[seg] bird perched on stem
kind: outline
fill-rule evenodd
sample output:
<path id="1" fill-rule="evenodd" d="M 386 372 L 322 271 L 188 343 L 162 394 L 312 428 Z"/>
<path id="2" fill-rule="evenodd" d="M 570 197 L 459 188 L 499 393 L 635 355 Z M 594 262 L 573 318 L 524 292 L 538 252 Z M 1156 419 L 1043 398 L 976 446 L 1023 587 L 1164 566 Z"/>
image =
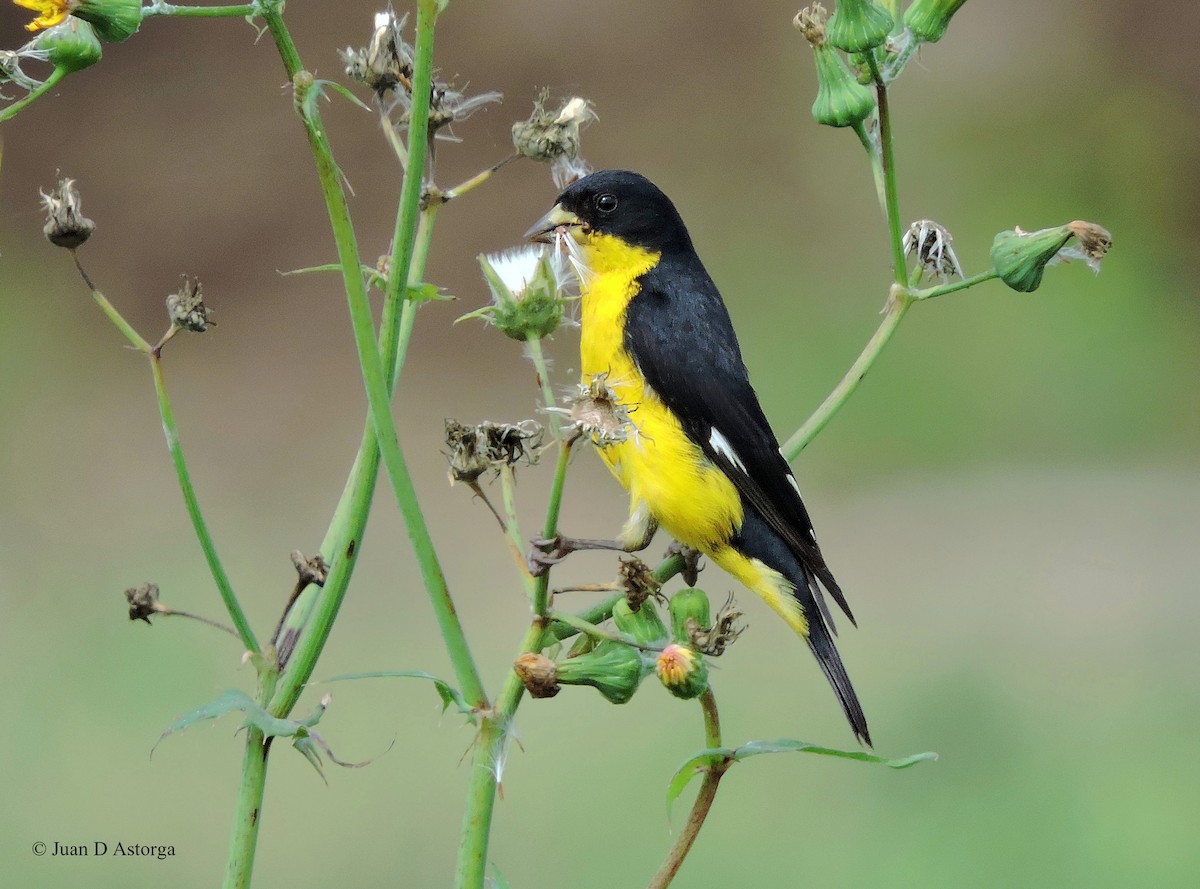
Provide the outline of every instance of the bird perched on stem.
<path id="1" fill-rule="evenodd" d="M 541 242 L 570 236 L 582 263 L 581 370 L 585 383 L 603 377 L 628 412 L 636 433 L 599 450 L 603 459 L 631 496 L 630 516 L 616 541 L 558 538 L 540 543 L 533 560 L 547 566 L 577 549 L 606 548 L 633 551 L 646 548 L 659 524 L 683 544 L 702 553 L 766 601 L 809 646 L 838 697 L 856 737 L 871 745 L 866 719 L 832 638 L 834 626 L 823 597 L 826 591 L 853 622 L 853 615 L 821 552 L 795 478 L 764 415 L 749 378 L 726 306 L 694 249 L 689 233 L 673 203 L 647 178 L 628 171 L 601 171 L 584 177 L 564 190 L 553 207 L 526 235 Z"/>

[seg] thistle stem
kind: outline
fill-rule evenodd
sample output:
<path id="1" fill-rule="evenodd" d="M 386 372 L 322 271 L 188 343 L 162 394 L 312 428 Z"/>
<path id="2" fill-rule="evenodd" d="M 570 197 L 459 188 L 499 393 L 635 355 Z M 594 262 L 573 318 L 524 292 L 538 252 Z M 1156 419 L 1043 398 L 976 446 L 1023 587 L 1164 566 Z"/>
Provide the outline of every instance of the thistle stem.
<path id="1" fill-rule="evenodd" d="M 264 793 L 270 743 L 265 738 L 261 729 L 251 726 L 247 731 L 246 745 L 236 810 L 237 814 L 231 832 L 230 852 L 222 889 L 249 889 L 254 861 Z"/>
<path id="2" fill-rule="evenodd" d="M 8 120 L 15 116 L 22 110 L 57 85 L 69 71 L 62 67 L 56 67 L 46 80 L 32 90 L 24 97 L 14 102 L 0 110 L 0 122 Z"/>
<path id="3" fill-rule="evenodd" d="M 183 451 L 178 431 L 164 380 L 161 359 L 157 354 L 151 353 L 150 361 L 163 428 L 187 511 L 216 585 L 240 639 L 247 650 L 258 653 L 260 648 L 248 621 L 242 609 L 218 555 L 216 547 L 200 508 Z"/>
<path id="4" fill-rule="evenodd" d="M 881 159 L 884 181 L 886 210 L 892 249 L 895 282 L 903 288 L 907 283 L 905 258 L 902 241 L 901 222 L 899 211 L 896 170 L 892 128 L 887 87 L 876 61 L 874 51 L 869 51 L 866 56 L 871 73 L 876 85 L 877 103 L 880 127 L 880 139 Z"/>
<path id="5" fill-rule="evenodd" d="M 889 302 L 882 322 L 861 353 L 841 380 L 813 414 L 786 440 L 781 449 L 786 460 L 793 461 L 824 428 L 855 391 L 892 337 L 914 300 L 902 292 L 898 292 Z"/>
<path id="6" fill-rule="evenodd" d="M 998 273 L 994 270 L 989 270 L 961 280 L 956 282 L 941 285 L 921 290 L 910 291 L 911 298 L 915 300 L 922 300 L 934 298 L 963 290 L 998 277 Z"/>
<path id="7" fill-rule="evenodd" d="M 259 15 L 261 11 L 258 3 L 235 5 L 209 6 L 184 6 L 167 3 L 157 0 L 141 10 L 143 18 L 154 16 L 196 17 L 200 18 L 239 17 L 246 18 Z"/>
<path id="8" fill-rule="evenodd" d="M 541 338 L 534 334 L 529 333 L 526 340 L 530 358 L 533 363 L 545 405 L 550 417 L 551 428 L 555 438 L 561 438 L 561 423 L 557 414 L 553 409 L 557 406 L 549 374 L 549 367 L 544 355 Z"/>
<path id="9" fill-rule="evenodd" d="M 648 889 L 665 889 L 673 880 L 694 843 L 714 802 L 720 780 L 731 765 L 732 760 L 724 759 L 708 766 L 706 773 L 687 821 L 663 864 L 648 885 Z M 714 695 L 709 688 L 699 698 L 703 710 L 706 742 L 707 749 L 716 749 L 722 746 L 719 716 Z"/>

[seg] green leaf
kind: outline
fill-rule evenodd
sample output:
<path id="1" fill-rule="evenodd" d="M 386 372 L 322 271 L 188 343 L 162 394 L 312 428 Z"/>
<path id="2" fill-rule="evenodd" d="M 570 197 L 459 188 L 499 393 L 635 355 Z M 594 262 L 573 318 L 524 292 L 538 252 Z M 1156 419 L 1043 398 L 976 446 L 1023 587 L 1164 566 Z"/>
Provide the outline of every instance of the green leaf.
<path id="1" fill-rule="evenodd" d="M 407 288 L 407 299 L 413 302 L 444 301 L 453 301 L 457 298 L 448 294 L 443 294 L 438 286 L 430 283 L 420 283 Z"/>
<path id="2" fill-rule="evenodd" d="M 729 748 L 710 748 L 694 756 L 685 762 L 677 771 L 669 783 L 667 797 L 668 818 L 675 801 L 684 789 L 696 775 L 710 767 L 728 759 L 735 758 L 736 750 Z"/>
<path id="3" fill-rule="evenodd" d="M 488 878 L 487 883 L 490 889 L 511 889 L 511 885 L 493 861 L 491 864 L 492 875 Z"/>
<path id="4" fill-rule="evenodd" d="M 453 704 L 461 714 L 465 715 L 471 724 L 476 724 L 476 713 L 460 692 L 438 677 L 423 671 L 374 671 L 338 675 L 323 682 L 331 682 L 376 678 L 415 678 L 428 680 L 434 683 L 435 688 L 443 704 L 442 713 Z"/>
<path id="5" fill-rule="evenodd" d="M 668 816 L 676 799 L 696 775 L 721 762 L 737 762 L 753 756 L 772 753 L 801 752 L 878 764 L 894 769 L 908 768 L 920 762 L 937 760 L 937 753 L 925 752 L 898 759 L 890 759 L 863 751 L 844 751 L 789 739 L 781 739 L 776 741 L 752 740 L 737 748 L 712 748 L 704 750 L 687 760 L 673 776 L 668 786 L 667 799 Z"/>
<path id="6" fill-rule="evenodd" d="M 151 752 L 169 735 L 180 732 L 199 722 L 218 718 L 233 711 L 244 712 L 244 719 L 241 727 L 253 726 L 261 730 L 268 737 L 291 737 L 307 734 L 308 726 L 290 720 L 273 717 L 247 694 L 239 690 L 228 690 L 215 700 L 190 711 L 179 718 L 160 735 Z"/>

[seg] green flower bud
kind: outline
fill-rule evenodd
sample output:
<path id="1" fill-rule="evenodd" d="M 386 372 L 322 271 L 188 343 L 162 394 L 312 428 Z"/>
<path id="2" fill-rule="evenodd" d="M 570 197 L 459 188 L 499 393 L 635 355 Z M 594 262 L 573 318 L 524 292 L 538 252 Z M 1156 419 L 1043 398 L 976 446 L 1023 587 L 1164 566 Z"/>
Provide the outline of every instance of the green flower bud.
<path id="1" fill-rule="evenodd" d="M 855 126 L 870 116 L 875 107 L 875 96 L 871 89 L 859 82 L 847 67 L 841 56 L 828 45 L 814 46 L 814 53 L 818 77 L 818 95 L 812 107 L 813 118 L 820 124 L 836 127 Z"/>
<path id="2" fill-rule="evenodd" d="M 838 0 L 836 11 L 829 20 L 826 29 L 826 39 L 829 44 L 848 53 L 862 52 L 883 44 L 894 26 L 893 18 L 887 11 L 870 0 Z"/>
<path id="3" fill-rule="evenodd" d="M 44 31 L 34 39 L 34 49 L 46 53 L 46 60 L 57 68 L 61 68 L 69 72 L 74 72 L 90 66 L 100 61 L 102 54 L 102 47 L 91 25 L 69 15 L 63 22 Z"/>
<path id="4" fill-rule="evenodd" d="M 659 617 L 652 601 L 648 600 L 643 602 L 638 611 L 633 611 L 626 600 L 619 600 L 613 608 L 613 622 L 620 631 L 630 636 L 641 645 L 652 646 L 660 644 L 667 639 L 667 630 Z"/>
<path id="5" fill-rule="evenodd" d="M 141 0 L 83 0 L 72 10 L 72 14 L 91 23 L 99 37 L 108 42 L 122 42 L 138 31 L 142 20 L 142 9 Z"/>
<path id="6" fill-rule="evenodd" d="M 642 680 L 649 673 L 649 668 L 641 652 L 627 645 L 610 641 L 603 641 L 593 651 L 566 660 L 557 664 L 557 682 L 561 685 L 586 685 L 594 687 L 611 703 L 620 704 L 628 702 L 637 690 Z"/>
<path id="7" fill-rule="evenodd" d="M 562 281 L 566 273 L 556 251 L 548 256 L 540 245 L 502 254 L 479 257 L 482 270 L 493 296 L 493 304 L 461 317 L 484 317 L 509 337 L 524 342 L 531 336 L 541 338 L 549 335 L 557 329 L 563 317 Z"/>
<path id="8" fill-rule="evenodd" d="M 706 592 L 697 588 L 685 588 L 672 596 L 669 602 L 669 610 L 672 626 L 672 635 L 675 641 L 682 644 L 691 644 L 691 636 L 689 630 L 689 621 L 693 621 L 691 625 L 701 629 L 711 628 L 710 604 Z"/>
<path id="9" fill-rule="evenodd" d="M 1093 223 L 1077 220 L 1065 225 L 1032 232 L 1025 232 L 1019 229 L 1001 232 L 996 235 L 991 250 L 991 257 L 996 274 L 1012 289 L 1022 292 L 1032 292 L 1040 286 L 1045 267 L 1054 262 L 1081 258 L 1095 271 L 1099 271 L 1099 262 L 1111 247 L 1112 239 L 1107 230 Z M 1078 239 L 1078 245 L 1067 246 L 1073 237 Z"/>
<path id="10" fill-rule="evenodd" d="M 870 116 L 875 106 L 875 94 L 855 78 L 838 52 L 827 43 L 826 26 L 828 20 L 826 10 L 818 3 L 800 11 L 793 22 L 813 48 L 818 78 L 818 95 L 812 107 L 812 114 L 819 124 L 840 127 L 857 125 Z"/>
<path id="11" fill-rule="evenodd" d="M 904 23 L 919 42 L 933 43 L 938 41 L 944 36 L 951 18 L 966 0 L 914 0 L 905 13 Z"/>
<path id="12" fill-rule="evenodd" d="M 684 699 L 690 699 L 700 696 L 708 687 L 708 671 L 704 659 L 689 647 L 673 643 L 665 648 L 656 659 L 655 670 L 661 682 L 672 695 Z"/>

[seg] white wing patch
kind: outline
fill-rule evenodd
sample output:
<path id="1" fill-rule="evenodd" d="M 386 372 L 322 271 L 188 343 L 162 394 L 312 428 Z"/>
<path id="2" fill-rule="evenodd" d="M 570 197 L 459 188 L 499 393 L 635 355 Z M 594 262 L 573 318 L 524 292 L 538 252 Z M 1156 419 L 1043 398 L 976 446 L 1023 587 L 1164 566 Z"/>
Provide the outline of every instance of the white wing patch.
<path id="1" fill-rule="evenodd" d="M 710 434 L 709 443 L 713 450 L 727 459 L 735 466 L 744 473 L 747 473 L 746 467 L 729 442 L 717 427 L 712 427 Z"/>

